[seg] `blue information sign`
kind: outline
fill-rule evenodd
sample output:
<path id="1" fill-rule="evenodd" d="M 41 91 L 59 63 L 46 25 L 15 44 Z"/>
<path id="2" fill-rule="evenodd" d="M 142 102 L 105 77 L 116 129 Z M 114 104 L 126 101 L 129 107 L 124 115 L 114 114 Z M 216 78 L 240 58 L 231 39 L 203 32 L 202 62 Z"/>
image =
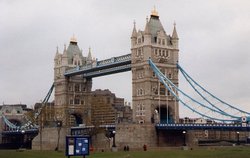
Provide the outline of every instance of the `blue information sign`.
<path id="1" fill-rule="evenodd" d="M 89 155 L 89 137 L 85 136 L 66 136 L 66 156 L 82 156 Z"/>

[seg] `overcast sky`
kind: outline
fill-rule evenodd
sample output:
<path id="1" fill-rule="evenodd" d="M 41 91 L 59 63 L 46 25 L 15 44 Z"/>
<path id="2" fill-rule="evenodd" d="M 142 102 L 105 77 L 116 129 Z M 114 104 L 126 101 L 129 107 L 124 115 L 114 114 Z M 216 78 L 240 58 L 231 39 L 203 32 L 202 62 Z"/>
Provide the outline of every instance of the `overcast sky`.
<path id="1" fill-rule="evenodd" d="M 69 44 L 69 41 L 73 34 L 77 37 L 79 47 L 83 49 L 85 57 L 88 52 L 88 48 L 91 47 L 93 56 L 99 60 L 130 53 L 130 38 L 133 27 L 133 22 L 135 19 L 137 29 L 144 30 L 146 19 L 150 14 L 153 7 L 156 6 L 162 23 L 167 34 L 172 34 L 173 27 L 173 23 L 176 22 L 177 31 L 179 36 L 180 58 L 179 62 L 196 80 L 210 91 L 226 101 L 236 105 L 245 110 L 250 110 L 250 1 L 246 0 L 211 0 L 207 1 L 203 0 L 177 0 L 173 1 L 161 0 L 104 0 L 10 0 L 0 0 L 0 103 L 9 104 L 22 103 L 30 106 L 42 100 L 45 96 L 53 82 L 53 62 L 57 45 L 62 54 L 64 44 Z M 93 89 L 109 89 L 116 94 L 117 97 L 124 97 L 127 101 L 131 101 L 131 72 L 123 73 L 94 79 L 93 85 Z M 180 105 L 180 112 L 181 116 L 186 116 L 186 109 Z M 183 79 L 180 79 L 180 87 L 189 91 L 186 87 Z"/>

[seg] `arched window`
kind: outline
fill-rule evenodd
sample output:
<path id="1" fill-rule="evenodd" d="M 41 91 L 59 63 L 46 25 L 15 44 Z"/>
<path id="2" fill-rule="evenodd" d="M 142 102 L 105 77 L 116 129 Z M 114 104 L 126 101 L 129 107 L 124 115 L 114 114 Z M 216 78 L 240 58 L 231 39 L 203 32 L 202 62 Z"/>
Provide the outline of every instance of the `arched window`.
<path id="1" fill-rule="evenodd" d="M 157 37 L 154 37 L 154 42 L 157 43 Z"/>
<path id="2" fill-rule="evenodd" d="M 162 45 L 165 45 L 165 39 L 162 39 Z"/>

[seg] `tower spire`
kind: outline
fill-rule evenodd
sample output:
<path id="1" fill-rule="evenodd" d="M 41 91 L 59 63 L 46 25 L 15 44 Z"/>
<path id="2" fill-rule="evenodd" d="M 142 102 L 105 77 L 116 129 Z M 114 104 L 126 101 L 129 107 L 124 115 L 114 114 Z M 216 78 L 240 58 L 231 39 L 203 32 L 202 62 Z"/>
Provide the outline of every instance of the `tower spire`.
<path id="1" fill-rule="evenodd" d="M 148 20 L 147 20 L 145 28 L 144 33 L 149 35 L 150 33 L 149 24 Z"/>
<path id="2" fill-rule="evenodd" d="M 56 54 L 59 54 L 59 49 L 57 45 L 56 50 Z"/>
<path id="3" fill-rule="evenodd" d="M 130 37 L 136 37 L 137 35 L 136 24 L 135 19 L 133 23 L 134 25 L 132 33 L 132 36 Z"/>
<path id="4" fill-rule="evenodd" d="M 173 40 L 174 39 L 178 39 L 178 35 L 176 29 L 176 23 L 174 21 L 174 27 L 172 35 Z"/>
<path id="5" fill-rule="evenodd" d="M 89 50 L 87 60 L 91 61 L 92 60 L 91 47 L 89 47 Z"/>

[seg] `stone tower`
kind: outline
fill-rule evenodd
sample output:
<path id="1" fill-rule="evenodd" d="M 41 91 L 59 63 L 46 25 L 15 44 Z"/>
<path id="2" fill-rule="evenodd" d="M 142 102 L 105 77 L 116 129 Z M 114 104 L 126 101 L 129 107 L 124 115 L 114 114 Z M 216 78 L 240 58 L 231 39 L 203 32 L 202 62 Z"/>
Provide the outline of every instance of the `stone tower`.
<path id="1" fill-rule="evenodd" d="M 68 48 L 66 50 L 66 45 L 64 46 L 64 50 L 62 54 L 59 53 L 58 48 L 54 60 L 54 70 L 55 100 L 55 120 L 59 120 L 62 121 L 64 126 L 74 126 L 80 124 L 86 124 L 91 121 L 90 118 L 90 112 L 89 97 L 91 92 L 92 84 L 92 79 L 88 79 L 84 78 L 80 75 L 71 77 L 65 77 L 64 74 L 66 70 L 92 64 L 92 59 L 90 49 L 87 57 L 82 56 L 82 50 L 79 49 L 76 38 L 72 37 L 69 44 Z"/>
<path id="2" fill-rule="evenodd" d="M 160 21 L 157 11 L 154 8 L 148 21 L 148 17 L 144 31 L 137 31 L 134 22 L 134 26 L 131 38 L 132 69 L 132 84 L 133 120 L 137 123 L 171 123 L 179 121 L 179 106 L 178 102 L 159 81 L 156 76 L 153 72 L 148 63 L 148 60 L 150 57 L 157 66 L 174 84 L 178 86 L 178 71 L 176 65 L 178 61 L 179 56 L 178 41 L 178 37 L 175 24 L 173 30 L 172 35 L 167 35 Z"/>

